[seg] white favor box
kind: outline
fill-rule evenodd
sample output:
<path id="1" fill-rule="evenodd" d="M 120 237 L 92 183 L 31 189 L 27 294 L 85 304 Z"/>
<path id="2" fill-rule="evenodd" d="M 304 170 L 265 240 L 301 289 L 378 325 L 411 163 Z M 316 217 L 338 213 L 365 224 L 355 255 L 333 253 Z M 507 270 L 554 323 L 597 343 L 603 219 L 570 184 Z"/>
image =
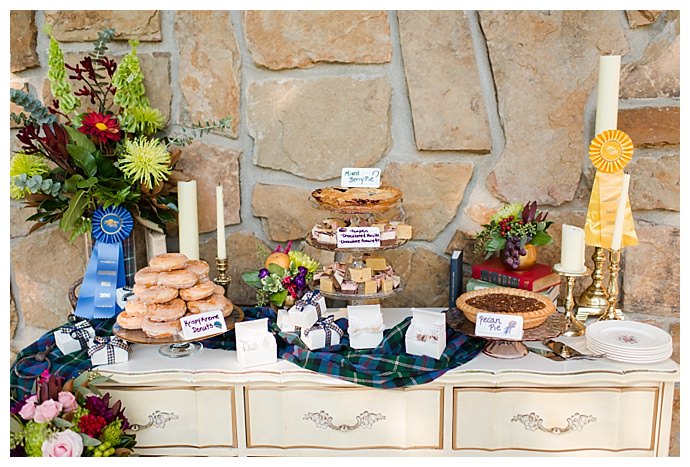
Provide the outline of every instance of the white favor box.
<path id="1" fill-rule="evenodd" d="M 53 333 L 56 345 L 65 355 L 82 350 L 89 347 L 93 344 L 93 340 L 96 334 L 91 324 L 86 321 L 83 321 L 79 323 L 87 323 L 88 325 L 84 324 L 82 332 L 89 335 L 86 339 L 86 345 L 82 346 L 78 339 L 73 338 L 70 333 L 61 331 L 70 327 L 71 325 L 62 327 Z"/>
<path id="2" fill-rule="evenodd" d="M 239 364 L 243 367 L 247 367 L 273 363 L 277 362 L 277 346 L 275 338 L 268 330 L 268 318 L 237 323 L 235 326 L 237 351 L 236 351 Z"/>
<path id="3" fill-rule="evenodd" d="M 279 309 L 277 316 L 277 325 L 282 332 L 299 332 L 300 328 L 294 325 L 290 319 L 288 310 L 283 309 Z"/>
<path id="4" fill-rule="evenodd" d="M 350 343 L 350 347 L 357 349 L 364 349 L 375 348 L 380 344 L 383 339 L 383 335 L 384 325 L 380 305 L 375 305 L 348 306 L 348 321 L 349 319 L 348 331 Z"/>
<path id="5" fill-rule="evenodd" d="M 446 348 L 446 317 L 444 313 L 414 308 L 412 308 L 413 318 L 405 334 L 406 353 L 413 355 L 425 355 L 438 360 Z"/>
<path id="6" fill-rule="evenodd" d="M 94 351 L 92 347 L 89 352 L 91 356 L 92 366 L 128 362 L 131 350 L 128 344 L 118 337 L 113 336 L 106 338 L 99 338 L 101 342 L 106 341 L 105 345 L 100 344 L 98 339 L 94 342 L 94 346 L 100 346 L 100 350 Z"/>
<path id="7" fill-rule="evenodd" d="M 322 327 L 316 328 L 316 324 L 312 328 L 303 328 L 300 334 L 301 339 L 311 351 L 326 347 L 326 331 Z M 331 328 L 331 334 L 330 345 L 337 345 L 340 343 L 341 335 L 335 330 Z M 338 327 L 332 320 L 333 326 Z M 308 334 L 304 332 L 309 329 Z"/>
<path id="8" fill-rule="evenodd" d="M 304 302 L 312 299 L 318 292 L 308 292 L 288 310 L 290 321 L 293 325 L 303 328 L 310 328 L 320 318 L 314 305 L 304 304 Z M 321 317 L 325 317 L 327 309 L 326 305 L 325 298 L 319 294 L 319 299 L 315 302 L 319 304 L 321 312 Z"/>

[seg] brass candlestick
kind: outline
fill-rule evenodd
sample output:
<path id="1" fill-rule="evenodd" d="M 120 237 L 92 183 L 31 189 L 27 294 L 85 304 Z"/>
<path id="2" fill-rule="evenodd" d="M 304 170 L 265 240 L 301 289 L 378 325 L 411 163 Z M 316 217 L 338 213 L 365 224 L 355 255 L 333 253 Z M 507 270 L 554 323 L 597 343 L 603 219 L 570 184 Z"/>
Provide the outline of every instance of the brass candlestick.
<path id="1" fill-rule="evenodd" d="M 216 260 L 217 277 L 213 279 L 214 282 L 224 287 L 227 293 L 227 287 L 232 280 L 230 276 L 226 275 L 226 273 L 228 266 L 228 258 L 220 258 L 216 257 L 215 262 Z"/>
<path id="2" fill-rule="evenodd" d="M 624 318 L 620 309 L 616 308 L 619 296 L 618 276 L 620 271 L 621 249 L 617 250 L 609 250 L 609 272 L 610 272 L 607 292 L 608 296 L 608 306 L 604 313 L 599 317 L 599 321 L 610 320 L 623 320 Z"/>
<path id="3" fill-rule="evenodd" d="M 585 321 L 588 316 L 599 316 L 605 312 L 608 307 L 608 294 L 603 284 L 604 276 L 603 270 L 606 257 L 604 248 L 600 247 L 595 247 L 591 257 L 594 264 L 594 268 L 591 276 L 593 281 L 588 288 L 583 291 L 577 301 L 578 309 L 577 318 L 581 321 Z"/>
<path id="4" fill-rule="evenodd" d="M 566 279 L 566 295 L 564 303 L 565 314 L 568 326 L 561 336 L 574 337 L 584 335 L 586 328 L 577 318 L 573 311 L 575 303 L 573 296 L 574 283 L 576 278 L 585 276 L 589 273 L 589 269 L 586 268 L 582 271 L 578 272 L 574 272 L 563 269 L 560 264 L 556 264 L 553 268 L 553 270 Z"/>

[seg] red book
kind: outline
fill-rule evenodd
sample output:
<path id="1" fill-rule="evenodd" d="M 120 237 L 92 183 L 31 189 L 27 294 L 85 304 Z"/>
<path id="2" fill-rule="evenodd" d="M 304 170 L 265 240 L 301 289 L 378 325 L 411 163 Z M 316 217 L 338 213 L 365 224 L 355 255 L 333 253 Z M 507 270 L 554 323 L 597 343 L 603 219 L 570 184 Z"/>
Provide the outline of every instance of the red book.
<path id="1" fill-rule="evenodd" d="M 481 263 L 476 264 L 472 266 L 472 278 L 484 281 L 507 287 L 518 288 L 535 292 L 539 292 L 555 285 L 560 284 L 561 280 L 560 275 L 554 272 L 550 266 L 538 263 L 528 270 L 524 271 L 516 271 L 507 269 L 502 263 L 500 258 L 495 257 Z"/>

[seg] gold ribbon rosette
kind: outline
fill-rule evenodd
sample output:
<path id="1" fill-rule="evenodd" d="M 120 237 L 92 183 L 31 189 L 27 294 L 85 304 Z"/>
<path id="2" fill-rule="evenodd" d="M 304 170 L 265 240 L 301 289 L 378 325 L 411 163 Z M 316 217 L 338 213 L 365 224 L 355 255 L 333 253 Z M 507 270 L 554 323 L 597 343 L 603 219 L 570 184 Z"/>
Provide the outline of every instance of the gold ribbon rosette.
<path id="1" fill-rule="evenodd" d="M 611 247 L 617 209 L 622 190 L 624 173 L 623 168 L 632 160 L 633 150 L 633 144 L 629 136 L 620 130 L 607 130 L 595 136 L 590 145 L 589 150 L 590 159 L 597 170 L 594 181 L 585 226 L 585 241 L 587 245 L 605 248 Z M 636 245 L 638 241 L 634 225 L 629 199 L 626 199 L 621 247 Z"/>

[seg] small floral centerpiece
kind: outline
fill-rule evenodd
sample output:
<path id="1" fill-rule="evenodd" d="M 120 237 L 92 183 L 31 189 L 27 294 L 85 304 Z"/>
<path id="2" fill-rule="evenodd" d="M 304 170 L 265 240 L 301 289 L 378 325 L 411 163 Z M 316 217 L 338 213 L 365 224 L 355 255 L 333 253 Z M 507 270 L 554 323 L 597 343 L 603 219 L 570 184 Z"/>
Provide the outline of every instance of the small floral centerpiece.
<path id="1" fill-rule="evenodd" d="M 180 129 L 177 136 L 169 136 L 162 133 L 166 118 L 149 103 L 144 85 L 144 80 L 136 50 L 138 42 L 130 41 L 131 50 L 118 62 L 105 54 L 116 31 L 108 28 L 100 33 L 92 52 L 75 64 L 67 64 L 58 42 L 51 36 L 48 52 L 48 78 L 53 101 L 46 105 L 30 94 L 18 89 L 10 89 L 10 101 L 24 109 L 22 113 L 10 115 L 21 126 L 16 136 L 21 143 L 21 149 L 10 161 L 10 195 L 38 211 L 27 219 L 36 222 L 32 230 L 56 221 L 72 240 L 91 229 L 91 214 L 99 207 L 122 206 L 138 218 L 165 228 L 165 224 L 176 222 L 177 202 L 176 181 L 184 178 L 174 172 L 174 166 L 182 151 L 174 147 L 186 145 L 194 138 L 217 128 L 227 128 L 230 118 Z"/>
<path id="2" fill-rule="evenodd" d="M 505 205 L 493 216 L 488 224 L 482 225 L 483 229 L 476 237 L 475 250 L 476 254 L 483 254 L 486 260 L 496 252 L 501 252 L 504 265 L 511 269 L 516 270 L 520 267 L 521 257 L 528 255 L 528 249 L 549 244 L 554 240 L 547 231 L 552 222 L 546 220 L 548 212 L 539 211 L 536 200 L 525 204 L 519 203 L 513 203 Z"/>
<path id="3" fill-rule="evenodd" d="M 129 424 L 120 401 L 112 401 L 109 393 L 102 395 L 92 386 L 108 379 L 91 372 L 85 372 L 75 379 L 63 383 L 62 379 L 45 371 L 38 379 L 36 393 L 21 401 L 11 401 L 10 416 L 10 455 L 15 456 L 44 457 L 96 457 L 129 456 L 136 442 L 134 434 L 125 434 Z"/>
<path id="4" fill-rule="evenodd" d="M 284 250 L 280 245 L 272 252 L 268 252 L 264 247 L 260 248 L 259 255 L 265 267 L 257 271 L 248 271 L 242 274 L 243 281 L 256 289 L 257 304 L 264 307 L 270 303 L 278 307 L 290 306 L 308 290 L 307 285 L 313 278 L 314 274 L 321 264 L 314 260 L 305 253 L 297 251 L 291 251 L 291 242 L 289 242 Z"/>

